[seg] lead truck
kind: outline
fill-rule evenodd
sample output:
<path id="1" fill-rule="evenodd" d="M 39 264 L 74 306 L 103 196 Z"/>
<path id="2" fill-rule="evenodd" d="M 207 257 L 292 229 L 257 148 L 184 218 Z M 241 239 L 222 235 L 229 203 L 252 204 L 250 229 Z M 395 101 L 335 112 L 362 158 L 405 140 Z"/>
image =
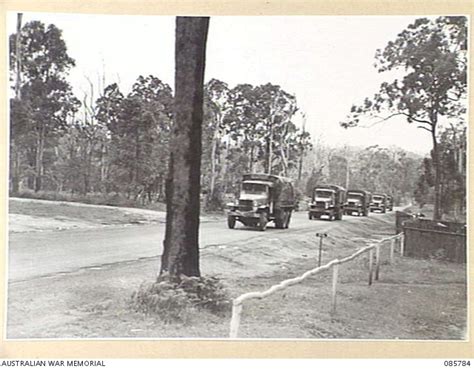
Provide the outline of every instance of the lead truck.
<path id="1" fill-rule="evenodd" d="M 330 220 L 342 220 L 346 195 L 346 191 L 343 187 L 335 185 L 318 185 L 313 190 L 312 197 L 312 201 L 309 205 L 309 210 L 308 215 L 309 219 L 326 217 Z"/>
<path id="2" fill-rule="evenodd" d="M 291 179 L 279 176 L 267 174 L 245 174 L 242 181 L 240 194 L 238 198 L 234 203 L 228 204 L 229 208 L 227 222 L 230 229 L 235 228 L 237 220 L 246 226 L 255 227 L 264 232 L 268 223 L 274 221 L 276 228 L 284 229 L 289 227 L 292 213 L 295 207 L 295 197 L 293 184 Z"/>

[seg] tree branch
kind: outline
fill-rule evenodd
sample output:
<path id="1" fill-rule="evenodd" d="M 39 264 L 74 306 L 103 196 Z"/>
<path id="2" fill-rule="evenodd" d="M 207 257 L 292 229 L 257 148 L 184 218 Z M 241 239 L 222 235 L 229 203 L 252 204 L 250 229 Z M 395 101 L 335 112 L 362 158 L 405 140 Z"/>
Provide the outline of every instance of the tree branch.
<path id="1" fill-rule="evenodd" d="M 431 133 L 432 133 L 432 130 L 423 126 L 417 126 L 417 128 L 423 129 Z"/>
<path id="2" fill-rule="evenodd" d="M 388 116 L 389 117 L 383 117 L 377 116 L 375 117 L 381 120 L 371 124 L 373 125 L 386 121 L 396 116 L 402 115 L 405 116 L 411 120 L 412 120 L 418 123 L 427 124 L 431 126 L 433 124 L 430 121 L 417 118 L 416 118 L 409 114 L 402 112 L 397 112 L 399 113 L 394 113 Z"/>

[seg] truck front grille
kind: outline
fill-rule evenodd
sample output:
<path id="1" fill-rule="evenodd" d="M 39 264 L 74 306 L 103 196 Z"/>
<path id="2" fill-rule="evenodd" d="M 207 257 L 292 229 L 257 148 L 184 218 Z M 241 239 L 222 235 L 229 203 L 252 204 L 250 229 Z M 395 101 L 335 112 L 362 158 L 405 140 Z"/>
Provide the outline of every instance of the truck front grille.
<path id="1" fill-rule="evenodd" d="M 244 211 L 251 211 L 253 207 L 253 203 L 252 200 L 239 200 L 239 207 L 238 205 L 239 210 Z"/>

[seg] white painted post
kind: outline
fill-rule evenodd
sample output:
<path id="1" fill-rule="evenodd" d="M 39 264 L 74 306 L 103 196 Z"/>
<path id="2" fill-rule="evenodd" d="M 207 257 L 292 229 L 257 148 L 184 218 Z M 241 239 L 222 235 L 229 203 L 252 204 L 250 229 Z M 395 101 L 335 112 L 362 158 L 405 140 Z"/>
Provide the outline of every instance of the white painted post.
<path id="1" fill-rule="evenodd" d="M 379 280 L 380 261 L 380 244 L 379 242 L 376 246 L 376 261 L 375 276 L 375 280 Z"/>
<path id="2" fill-rule="evenodd" d="M 400 256 L 403 257 L 404 255 L 404 251 L 405 235 L 403 234 L 402 233 L 399 239 L 400 241 Z"/>
<path id="3" fill-rule="evenodd" d="M 339 264 L 337 263 L 332 266 L 333 271 L 332 288 L 332 305 L 331 314 L 335 314 L 336 310 L 336 295 L 337 291 L 338 275 Z"/>
<path id="4" fill-rule="evenodd" d="M 391 240 L 390 247 L 390 264 L 393 264 L 394 258 L 394 251 L 395 243 L 396 239 L 395 238 Z"/>
<path id="5" fill-rule="evenodd" d="M 370 249 L 369 252 L 369 286 L 372 285 L 373 266 L 373 249 Z"/>
<path id="6" fill-rule="evenodd" d="M 236 304 L 234 302 L 232 309 L 232 316 L 230 324 L 230 332 L 229 337 L 232 338 L 237 338 L 239 328 L 242 309 L 242 303 Z"/>

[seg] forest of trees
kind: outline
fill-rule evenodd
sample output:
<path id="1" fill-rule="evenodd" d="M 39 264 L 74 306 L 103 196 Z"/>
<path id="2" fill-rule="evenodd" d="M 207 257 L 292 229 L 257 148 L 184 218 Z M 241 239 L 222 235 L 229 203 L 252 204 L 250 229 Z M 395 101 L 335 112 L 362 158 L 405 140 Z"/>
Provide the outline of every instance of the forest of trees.
<path id="1" fill-rule="evenodd" d="M 169 145 L 172 136 L 174 91 L 157 76 L 138 76 L 130 91 L 123 91 L 117 83 L 97 87 L 89 80 L 89 91 L 82 96 L 74 96 L 67 74 L 76 65 L 57 27 L 34 21 L 22 25 L 19 15 L 17 33 L 10 35 L 10 78 L 14 91 L 10 101 L 10 194 L 18 196 L 39 196 L 44 193 L 85 198 L 97 198 L 103 203 L 135 205 L 144 205 L 165 201 L 165 183 L 168 170 Z M 419 100 L 410 102 L 387 84 L 373 102 L 367 100 L 362 107 L 354 108 L 351 113 L 357 117 L 345 126 L 358 125 L 357 116 L 370 110 L 380 111 L 388 98 L 401 99 L 398 111 L 427 130 L 435 130 L 435 149 L 430 157 L 424 158 L 397 148 L 385 148 L 374 146 L 363 148 L 352 146 L 333 148 L 317 141 L 295 124 L 297 116 L 305 118 L 299 107 L 295 96 L 275 84 L 254 85 L 243 83 L 231 87 L 224 81 L 212 79 L 204 85 L 204 120 L 202 136 L 201 185 L 206 208 L 220 210 L 230 196 L 236 192 L 241 175 L 246 172 L 269 172 L 294 178 L 300 198 L 305 198 L 316 183 L 328 182 L 354 188 L 391 193 L 397 202 L 415 199 L 422 204 L 439 201 L 440 212 L 464 211 L 466 161 L 466 123 L 458 120 L 445 129 L 419 121 L 424 113 L 413 110 Z M 382 71 L 395 65 L 388 52 L 379 54 Z M 436 26 L 460 30 L 463 26 L 461 21 L 445 22 Z M 455 96 L 448 95 L 443 112 L 455 115 L 454 103 L 447 105 Z M 464 93 L 462 75 L 460 70 L 455 91 Z M 398 47 L 403 48 L 408 34 Z M 422 21 L 417 27 L 429 27 Z M 465 40 L 457 32 L 460 44 Z"/>

